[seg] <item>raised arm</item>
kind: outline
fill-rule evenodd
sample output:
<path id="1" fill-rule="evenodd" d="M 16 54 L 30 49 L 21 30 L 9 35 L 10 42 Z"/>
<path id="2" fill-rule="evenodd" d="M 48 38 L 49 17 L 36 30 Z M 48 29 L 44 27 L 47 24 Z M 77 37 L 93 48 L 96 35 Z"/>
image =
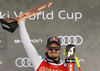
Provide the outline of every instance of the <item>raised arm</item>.
<path id="1" fill-rule="evenodd" d="M 19 26 L 19 28 L 21 40 L 26 51 L 28 56 L 32 62 L 34 69 L 36 70 L 41 61 L 41 56 L 39 56 L 39 55 L 35 48 L 32 44 L 30 40 L 30 38 L 27 32 L 25 25 L 25 20 L 21 20 L 23 21 L 20 21 Z"/>

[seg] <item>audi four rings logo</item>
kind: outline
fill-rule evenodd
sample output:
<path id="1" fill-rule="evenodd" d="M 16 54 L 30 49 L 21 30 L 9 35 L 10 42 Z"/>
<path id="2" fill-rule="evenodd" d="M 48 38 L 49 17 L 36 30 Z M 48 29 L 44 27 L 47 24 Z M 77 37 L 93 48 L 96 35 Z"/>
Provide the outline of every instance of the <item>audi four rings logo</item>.
<path id="1" fill-rule="evenodd" d="M 71 35 L 73 36 L 58 36 L 59 39 L 61 39 L 61 45 L 65 45 L 72 44 L 77 45 L 81 45 L 83 41 L 83 38 L 80 36 L 79 35 L 75 36 Z"/>
<path id="2" fill-rule="evenodd" d="M 15 62 L 16 66 L 19 67 L 33 67 L 32 63 L 30 59 L 25 57 L 26 58 L 17 58 Z"/>

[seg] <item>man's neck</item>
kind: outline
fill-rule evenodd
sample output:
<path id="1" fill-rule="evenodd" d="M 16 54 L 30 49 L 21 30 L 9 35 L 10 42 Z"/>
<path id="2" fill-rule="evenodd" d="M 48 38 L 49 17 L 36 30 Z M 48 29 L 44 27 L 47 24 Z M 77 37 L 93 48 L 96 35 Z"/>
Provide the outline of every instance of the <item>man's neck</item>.
<path id="1" fill-rule="evenodd" d="M 58 58 L 54 59 L 52 60 L 58 61 L 60 59 Z"/>

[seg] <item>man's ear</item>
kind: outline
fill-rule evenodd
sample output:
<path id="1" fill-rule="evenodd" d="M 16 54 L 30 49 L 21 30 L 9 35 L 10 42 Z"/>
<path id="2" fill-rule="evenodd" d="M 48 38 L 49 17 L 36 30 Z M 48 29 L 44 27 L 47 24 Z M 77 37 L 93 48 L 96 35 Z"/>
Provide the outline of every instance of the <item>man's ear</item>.
<path id="1" fill-rule="evenodd" d="M 46 46 L 45 49 L 46 53 L 48 49 L 47 48 Z"/>
<path id="2" fill-rule="evenodd" d="M 62 48 L 60 48 L 60 53 L 62 50 Z"/>

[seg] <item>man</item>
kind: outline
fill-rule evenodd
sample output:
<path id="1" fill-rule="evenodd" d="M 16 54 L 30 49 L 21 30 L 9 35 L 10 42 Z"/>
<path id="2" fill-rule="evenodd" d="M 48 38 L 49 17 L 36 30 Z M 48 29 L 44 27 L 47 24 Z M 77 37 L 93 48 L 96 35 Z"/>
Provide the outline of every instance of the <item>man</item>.
<path id="1" fill-rule="evenodd" d="M 35 71 L 66 71 L 66 66 L 63 65 L 65 64 L 61 62 L 59 55 L 62 49 L 61 47 L 59 38 L 55 37 L 51 37 L 47 40 L 47 44 L 45 48 L 46 52 L 46 54 L 45 52 L 46 58 L 45 59 L 41 58 L 43 57 L 39 55 L 35 48 L 32 44 L 30 40 L 30 38 L 27 32 L 25 25 L 25 20 L 21 20 L 23 21 L 20 21 L 19 26 L 20 36 L 24 47 L 26 51 L 28 56 L 32 62 L 33 66 Z"/>

